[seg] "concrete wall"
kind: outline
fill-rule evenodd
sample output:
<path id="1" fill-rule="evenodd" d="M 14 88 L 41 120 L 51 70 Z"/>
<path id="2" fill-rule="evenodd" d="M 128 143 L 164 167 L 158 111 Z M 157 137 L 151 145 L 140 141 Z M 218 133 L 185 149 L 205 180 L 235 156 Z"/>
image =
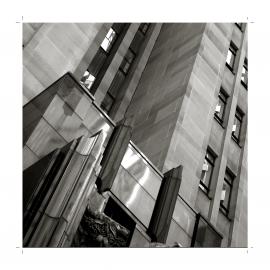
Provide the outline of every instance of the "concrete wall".
<path id="1" fill-rule="evenodd" d="M 230 138 L 235 111 L 237 104 L 247 115 L 247 92 L 240 83 L 243 60 L 246 54 L 246 42 L 243 38 L 243 33 L 232 23 L 217 23 L 215 24 L 163 24 L 161 30 L 130 105 L 127 115 L 135 114 L 135 125 L 132 139 L 159 169 L 165 172 L 180 164 L 184 165 L 183 178 L 179 193 L 189 204 L 197 210 L 224 234 L 223 246 L 230 245 L 229 238 L 232 222 L 220 213 L 219 208 L 222 187 L 226 166 L 230 168 L 239 179 L 239 175 L 242 162 L 242 149 Z M 210 196 L 206 196 L 198 187 L 205 154 L 209 145 L 217 155 Z M 230 97 L 225 119 L 225 128 L 214 120 L 214 113 L 221 85 Z M 236 60 L 234 75 L 225 65 L 226 58 L 231 39 L 239 49 Z M 236 204 L 235 200 L 239 199 L 236 194 L 232 200 L 231 213 L 235 207 L 240 210 L 242 206 L 246 214 L 245 200 L 241 203 Z M 243 123 L 242 136 L 241 140 L 244 144 L 247 123 Z M 241 229 L 242 241 L 246 232 L 240 224 Z M 241 219 L 244 225 L 246 218 L 245 213 Z M 234 190 L 238 189 L 236 184 Z"/>
<path id="2" fill-rule="evenodd" d="M 57 148 L 65 145 L 74 139 L 83 135 L 90 136 L 102 129 L 104 129 L 109 136 L 113 129 L 113 125 L 107 120 L 93 104 L 93 100 L 80 88 L 80 85 L 67 75 L 31 101 L 24 107 L 23 116 L 23 124 L 24 128 L 23 135 L 24 142 L 23 157 L 23 168 L 25 169 L 41 158 Z"/>
<path id="3" fill-rule="evenodd" d="M 133 132 L 133 140 L 147 155 L 158 168 L 164 171 L 164 164 L 176 122 L 186 89 L 188 81 L 200 44 L 204 27 L 203 23 L 195 27 L 191 24 L 163 24 L 159 35 L 141 78 L 127 113 L 129 115 L 135 115 L 135 126 Z M 167 165 L 166 170 L 170 169 Z"/>
<path id="4" fill-rule="evenodd" d="M 23 89 L 24 105 L 68 71 L 74 73 L 76 78 L 80 79 L 90 63 L 107 32 L 111 24 L 91 23 L 46 23 L 38 25 L 34 28 L 33 24 L 23 24 L 23 42 L 25 43 L 23 53 Z"/>

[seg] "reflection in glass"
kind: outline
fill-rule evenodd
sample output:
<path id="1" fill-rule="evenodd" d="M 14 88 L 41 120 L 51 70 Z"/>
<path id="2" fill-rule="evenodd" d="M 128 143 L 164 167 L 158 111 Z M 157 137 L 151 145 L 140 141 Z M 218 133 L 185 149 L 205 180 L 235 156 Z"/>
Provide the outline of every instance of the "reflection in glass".
<path id="1" fill-rule="evenodd" d="M 137 196 L 137 194 L 140 188 L 142 188 L 142 187 L 149 178 L 150 172 L 149 168 L 146 168 L 146 169 L 143 176 L 141 177 L 139 181 L 135 186 L 131 193 L 129 198 L 126 203 L 127 207 L 129 207 L 133 202 Z"/>
<path id="2" fill-rule="evenodd" d="M 134 154 L 134 153 L 128 146 L 128 148 L 124 157 L 121 164 L 124 168 L 128 170 L 131 166 L 139 160 L 139 159 L 138 155 Z"/>
<path id="3" fill-rule="evenodd" d="M 87 71 L 86 70 L 81 80 L 81 83 L 89 89 L 90 89 L 96 78 L 91 74 Z"/>
<path id="4" fill-rule="evenodd" d="M 111 27 L 107 34 L 102 43 L 101 46 L 104 50 L 104 51 L 109 52 L 110 49 L 112 45 L 116 35 L 116 33 Z"/>

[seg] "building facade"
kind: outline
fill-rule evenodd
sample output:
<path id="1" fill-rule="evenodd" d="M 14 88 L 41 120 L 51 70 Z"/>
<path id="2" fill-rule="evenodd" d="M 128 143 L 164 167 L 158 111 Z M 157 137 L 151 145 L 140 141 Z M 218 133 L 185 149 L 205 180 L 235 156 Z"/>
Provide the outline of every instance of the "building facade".
<path id="1" fill-rule="evenodd" d="M 160 245 L 190 247 L 247 247 L 247 89 L 248 85 L 247 24 L 241 23 L 23 23 L 23 30 L 23 169 L 23 246 L 120 246 L 143 247 Z"/>

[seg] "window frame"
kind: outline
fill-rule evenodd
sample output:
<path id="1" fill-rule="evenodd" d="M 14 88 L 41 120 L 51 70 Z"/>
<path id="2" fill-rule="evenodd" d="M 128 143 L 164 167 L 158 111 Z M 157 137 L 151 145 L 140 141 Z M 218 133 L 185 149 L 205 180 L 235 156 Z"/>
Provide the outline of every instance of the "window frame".
<path id="1" fill-rule="evenodd" d="M 231 66 L 227 61 L 227 57 L 226 60 L 226 65 L 233 74 L 234 74 L 234 70 L 235 62 L 237 54 L 238 49 L 236 45 L 231 41 L 228 51 L 227 56 L 228 58 L 228 55 L 229 51 L 230 51 L 233 57 L 233 62 Z"/>
<path id="2" fill-rule="evenodd" d="M 130 48 L 128 48 L 128 50 L 123 59 L 120 65 L 119 70 L 126 76 L 129 72 L 131 68 L 132 64 L 133 64 L 136 57 L 136 53 Z M 122 66 L 123 66 L 124 61 L 129 64 L 127 71 L 124 70 Z M 131 61 L 130 62 L 127 56 L 127 55 L 130 51 L 132 55 L 133 53 L 133 57 Z"/>
<path id="3" fill-rule="evenodd" d="M 246 84 L 244 80 L 242 80 L 243 71 L 241 74 L 241 83 L 247 90 L 248 84 L 248 61 L 246 57 L 243 64 L 242 72 L 244 68 L 246 70 L 246 74 L 247 82 Z"/>
<path id="4" fill-rule="evenodd" d="M 108 91 L 107 92 L 103 100 L 100 105 L 100 107 L 108 116 L 112 108 L 115 101 L 115 99 L 112 94 Z M 103 104 L 104 99 L 107 97 L 108 96 L 111 98 L 112 102 L 108 110 L 106 110 Z"/>
<path id="5" fill-rule="evenodd" d="M 234 119 L 236 118 L 239 122 L 240 124 L 239 129 L 239 133 L 238 138 L 234 133 L 234 131 L 232 131 L 232 135 L 231 135 L 233 140 L 239 145 L 241 136 L 241 132 L 243 123 L 244 114 L 242 110 L 238 107 L 237 106 L 235 114 L 235 118 Z"/>
<path id="6" fill-rule="evenodd" d="M 235 24 L 240 31 L 243 32 L 243 23 L 235 23 Z"/>
<path id="7" fill-rule="evenodd" d="M 229 97 L 229 96 L 226 92 L 223 87 L 221 87 L 219 93 L 218 97 L 219 101 L 221 101 L 222 102 L 224 107 L 223 106 L 223 110 L 222 117 L 221 117 L 217 114 L 219 113 L 215 111 L 214 116 L 215 119 L 222 125 L 224 121 L 225 115 L 226 113 L 227 101 Z M 217 106 L 219 103 L 216 105 Z"/>
<path id="8" fill-rule="evenodd" d="M 223 183 L 223 184 L 225 183 L 230 187 L 230 191 L 228 200 L 228 204 L 227 208 L 222 202 L 225 200 L 220 200 L 220 206 L 219 208 L 224 215 L 227 216 L 229 215 L 230 211 L 231 201 L 233 188 L 233 184 L 236 177 L 234 173 L 227 167 L 226 168 Z M 228 179 L 226 178 L 230 178 L 230 180 Z M 228 176 L 230 177 L 227 177 Z"/>
<path id="9" fill-rule="evenodd" d="M 89 92 L 91 88 L 96 79 L 96 77 L 87 70 L 84 73 L 84 74 L 80 81 L 81 84 L 88 89 Z M 92 83 L 88 85 L 87 86 L 86 82 L 90 77 L 93 77 L 94 79 L 90 81 Z"/>
<path id="10" fill-rule="evenodd" d="M 141 23 L 139 27 L 139 31 L 144 35 L 146 35 L 147 32 L 150 26 L 150 23 Z M 145 30 L 144 29 L 145 26 L 147 26 Z"/>
<path id="11" fill-rule="evenodd" d="M 106 35 L 102 41 L 100 45 L 100 48 L 108 55 L 110 52 L 113 46 L 119 35 L 113 28 L 113 26 L 111 27 L 110 28 L 106 34 Z M 107 37 L 107 36 L 110 31 L 111 29 L 114 33 L 114 35 L 112 41 L 110 41 Z M 107 39 L 109 43 L 109 45 L 106 51 L 102 46 L 103 43 L 105 39 Z"/>
<path id="12" fill-rule="evenodd" d="M 211 170 L 209 179 L 208 186 L 202 181 L 203 170 L 202 169 L 200 180 L 199 187 L 209 198 L 208 194 L 209 195 L 211 185 L 212 181 L 213 174 L 215 166 L 215 163 L 217 156 L 214 152 L 209 146 L 206 151 L 204 162 L 205 160 L 212 166 L 212 170 Z M 209 158 L 208 159 L 207 154 L 212 157 L 213 161 Z M 206 174 L 208 172 L 207 170 Z"/>

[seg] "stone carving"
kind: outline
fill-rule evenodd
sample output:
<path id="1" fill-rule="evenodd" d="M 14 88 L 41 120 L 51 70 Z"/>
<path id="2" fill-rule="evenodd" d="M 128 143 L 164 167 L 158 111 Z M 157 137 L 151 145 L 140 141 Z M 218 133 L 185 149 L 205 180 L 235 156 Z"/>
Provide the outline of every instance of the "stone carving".
<path id="1" fill-rule="evenodd" d="M 118 223 L 107 216 L 103 213 L 98 212 L 94 212 L 88 208 L 87 208 L 77 231 L 74 238 L 72 245 L 74 247 L 128 247 L 129 241 L 130 231 Z"/>

